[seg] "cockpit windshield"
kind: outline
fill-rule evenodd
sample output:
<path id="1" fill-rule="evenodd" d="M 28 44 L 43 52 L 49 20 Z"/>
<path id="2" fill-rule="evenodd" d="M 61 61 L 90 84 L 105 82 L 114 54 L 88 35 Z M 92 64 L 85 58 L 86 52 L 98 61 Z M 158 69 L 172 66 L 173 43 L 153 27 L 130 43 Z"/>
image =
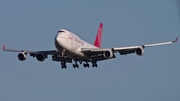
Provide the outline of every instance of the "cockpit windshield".
<path id="1" fill-rule="evenodd" d="M 61 30 L 59 31 L 57 32 L 66 32 Z"/>

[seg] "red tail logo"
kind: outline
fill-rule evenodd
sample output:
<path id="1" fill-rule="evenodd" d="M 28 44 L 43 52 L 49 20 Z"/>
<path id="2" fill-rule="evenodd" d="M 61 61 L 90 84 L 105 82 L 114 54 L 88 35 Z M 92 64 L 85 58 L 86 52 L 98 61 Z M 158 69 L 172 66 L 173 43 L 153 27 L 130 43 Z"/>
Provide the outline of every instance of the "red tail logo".
<path id="1" fill-rule="evenodd" d="M 97 48 L 101 48 L 102 39 L 103 25 L 104 24 L 100 23 L 96 37 L 95 41 L 94 42 L 94 46 L 99 47 Z"/>

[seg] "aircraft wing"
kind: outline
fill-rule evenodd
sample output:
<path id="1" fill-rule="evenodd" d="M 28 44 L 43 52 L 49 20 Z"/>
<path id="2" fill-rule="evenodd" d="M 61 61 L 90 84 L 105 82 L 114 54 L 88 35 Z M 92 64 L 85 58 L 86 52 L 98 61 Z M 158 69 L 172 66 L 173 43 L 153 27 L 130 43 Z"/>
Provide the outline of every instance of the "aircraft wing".
<path id="1" fill-rule="evenodd" d="M 52 56 L 52 60 L 55 61 L 64 61 L 61 57 L 62 52 L 57 50 L 51 50 L 43 51 L 39 51 L 25 50 L 14 49 L 6 48 L 6 47 L 4 44 L 2 49 L 5 51 L 12 52 L 17 52 L 25 54 L 30 54 L 30 56 L 35 57 L 39 54 L 42 54 L 47 58 L 48 55 L 51 55 Z M 65 61 L 68 62 L 72 62 L 72 58 L 71 60 L 65 53 L 64 55 Z"/>
<path id="2" fill-rule="evenodd" d="M 4 44 L 2 49 L 5 51 L 12 52 L 22 52 L 27 54 L 27 53 L 31 54 L 35 54 L 42 53 L 49 55 L 55 54 L 59 51 L 55 50 L 41 51 L 36 51 L 28 50 L 24 50 L 14 49 L 6 48 L 6 46 Z"/>
<path id="3" fill-rule="evenodd" d="M 125 47 L 113 48 L 114 53 L 115 52 L 119 52 L 122 56 L 123 55 L 134 53 L 136 52 L 136 49 L 141 48 L 143 49 L 147 47 L 157 46 L 162 45 L 171 44 L 175 42 L 177 42 L 178 38 L 178 37 L 173 41 L 165 42 L 150 44 L 148 44 L 136 46 Z"/>
<path id="4" fill-rule="evenodd" d="M 125 55 L 133 53 L 137 53 L 136 54 L 141 56 L 142 55 L 144 54 L 144 48 L 149 47 L 163 45 L 167 44 L 171 44 L 175 42 L 177 42 L 178 38 L 178 36 L 174 41 L 164 42 L 152 44 L 141 45 L 135 46 L 125 47 L 109 48 L 102 49 L 98 48 L 83 48 L 82 47 L 81 52 L 85 54 L 91 58 L 96 60 L 97 61 L 104 60 L 108 59 L 115 58 L 115 57 L 114 53 L 119 52 L 121 56 L 122 55 Z"/>

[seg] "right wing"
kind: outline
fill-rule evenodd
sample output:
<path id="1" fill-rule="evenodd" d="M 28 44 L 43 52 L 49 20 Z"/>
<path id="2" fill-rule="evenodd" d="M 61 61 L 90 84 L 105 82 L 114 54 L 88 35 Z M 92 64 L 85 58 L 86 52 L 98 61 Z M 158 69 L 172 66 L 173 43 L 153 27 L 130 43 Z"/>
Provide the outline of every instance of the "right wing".
<path id="1" fill-rule="evenodd" d="M 26 54 L 29 53 L 30 54 L 34 54 L 43 53 L 49 55 L 57 54 L 60 53 L 56 50 L 40 51 L 36 51 L 28 50 L 22 50 L 16 49 L 6 48 L 6 47 L 4 44 L 2 49 L 5 51 L 12 52 L 22 52 Z"/>

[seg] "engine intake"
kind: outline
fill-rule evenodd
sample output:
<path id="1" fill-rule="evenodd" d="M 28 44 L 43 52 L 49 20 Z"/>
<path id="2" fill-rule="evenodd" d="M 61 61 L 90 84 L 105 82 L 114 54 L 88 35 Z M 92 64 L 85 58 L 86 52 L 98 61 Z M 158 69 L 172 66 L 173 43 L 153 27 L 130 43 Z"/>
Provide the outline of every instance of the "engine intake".
<path id="1" fill-rule="evenodd" d="M 24 61 L 26 58 L 26 54 L 24 53 L 20 53 L 18 54 L 18 58 L 20 61 Z"/>
<path id="2" fill-rule="evenodd" d="M 41 62 L 45 60 L 46 56 L 44 54 L 40 53 L 36 55 L 36 59 L 39 61 L 41 61 Z"/>
<path id="3" fill-rule="evenodd" d="M 137 55 L 142 56 L 144 53 L 144 49 L 142 47 L 138 47 L 135 51 Z"/>
<path id="4" fill-rule="evenodd" d="M 112 50 L 106 50 L 105 52 L 104 50 L 103 56 L 106 58 L 112 58 L 113 56 Z"/>

